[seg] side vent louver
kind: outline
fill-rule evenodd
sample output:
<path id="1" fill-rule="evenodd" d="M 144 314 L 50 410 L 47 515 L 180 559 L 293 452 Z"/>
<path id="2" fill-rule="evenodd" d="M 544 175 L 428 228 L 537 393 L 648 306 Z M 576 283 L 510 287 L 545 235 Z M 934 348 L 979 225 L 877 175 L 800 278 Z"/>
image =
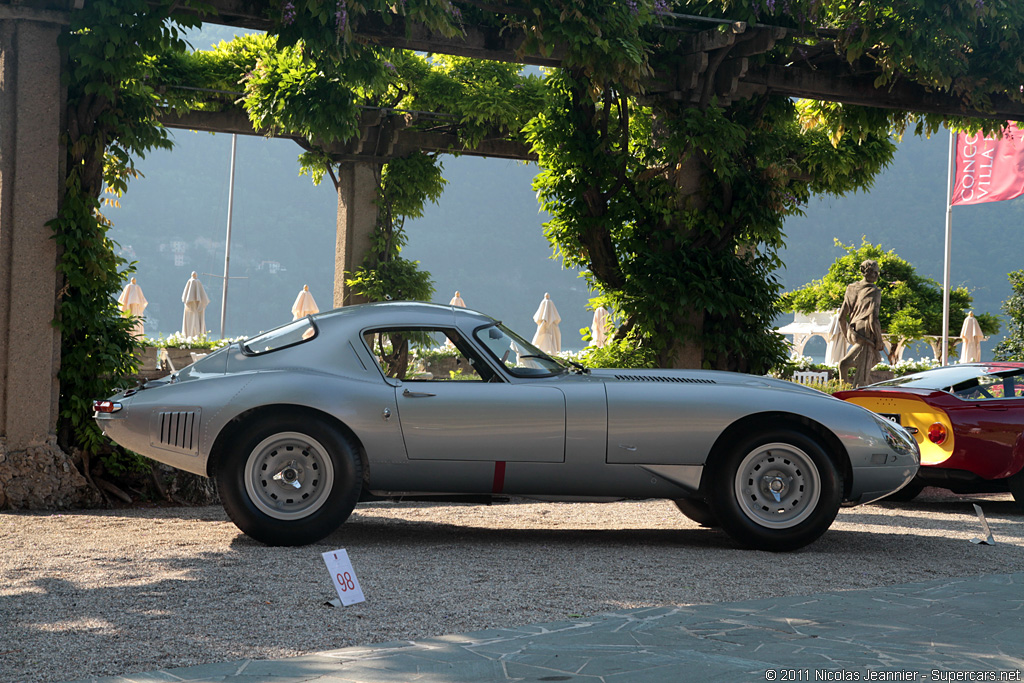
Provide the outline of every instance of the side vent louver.
<path id="1" fill-rule="evenodd" d="M 716 384 L 714 380 L 708 379 L 668 376 L 624 375 L 613 375 L 616 379 L 624 381 L 649 382 L 664 382 L 694 384 Z"/>
<path id="2" fill-rule="evenodd" d="M 193 453 L 198 452 L 198 431 L 199 423 L 197 411 L 179 411 L 175 412 L 160 412 L 157 417 L 158 442 L 162 447 Z"/>

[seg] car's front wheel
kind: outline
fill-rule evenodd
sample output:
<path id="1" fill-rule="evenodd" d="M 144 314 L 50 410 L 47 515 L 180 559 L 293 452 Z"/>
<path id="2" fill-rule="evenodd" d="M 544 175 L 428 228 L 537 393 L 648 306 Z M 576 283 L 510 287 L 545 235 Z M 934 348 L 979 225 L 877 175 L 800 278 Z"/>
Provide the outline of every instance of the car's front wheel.
<path id="1" fill-rule="evenodd" d="M 219 462 L 215 476 L 221 500 L 230 518 L 244 533 L 268 545 L 295 546 L 312 543 L 328 535 L 347 519 L 359 498 L 362 478 L 361 462 L 355 448 L 338 429 L 315 417 L 284 414 L 260 421 L 252 429 L 244 431 Z"/>
<path id="2" fill-rule="evenodd" d="M 736 442 L 712 464 L 711 487 L 708 498 L 711 509 L 726 532 L 737 541 L 750 548 L 772 551 L 794 550 L 813 542 L 829 528 L 838 513 L 843 487 L 841 475 L 817 440 L 801 432 L 789 429 L 777 429 L 749 436 Z"/>
<path id="3" fill-rule="evenodd" d="M 921 493 L 925 487 L 923 483 L 913 480 L 902 488 L 895 492 L 883 498 L 881 502 L 909 502 L 916 498 Z"/>

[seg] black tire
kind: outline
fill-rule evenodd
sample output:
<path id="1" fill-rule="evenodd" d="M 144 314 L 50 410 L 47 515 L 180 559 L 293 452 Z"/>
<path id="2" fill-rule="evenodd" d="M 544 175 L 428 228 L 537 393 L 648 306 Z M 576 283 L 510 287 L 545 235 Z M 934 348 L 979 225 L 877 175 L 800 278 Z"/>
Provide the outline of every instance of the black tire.
<path id="1" fill-rule="evenodd" d="M 734 443 L 711 464 L 708 503 L 726 532 L 735 540 L 748 548 L 771 551 L 786 551 L 798 549 L 816 540 L 829 528 L 838 513 L 843 491 L 842 475 L 815 438 L 793 429 L 775 429 L 745 437 Z"/>
<path id="2" fill-rule="evenodd" d="M 264 544 L 278 546 L 299 546 L 315 542 L 327 536 L 349 517 L 361 493 L 362 466 L 356 449 L 340 431 L 319 418 L 292 413 L 286 413 L 260 420 L 244 427 L 218 463 L 215 476 L 219 494 L 227 514 L 241 531 Z"/>
<path id="3" fill-rule="evenodd" d="M 894 493 L 887 496 L 878 502 L 909 502 L 916 498 L 923 490 L 925 485 L 915 480 L 913 480 L 905 486 Z"/>
<path id="4" fill-rule="evenodd" d="M 1018 511 L 1024 513 L 1024 469 L 1014 475 L 1008 478 L 1007 483 L 1016 505 Z"/>
<path id="5" fill-rule="evenodd" d="M 673 501 L 675 505 L 683 515 L 703 527 L 712 528 L 721 527 L 720 523 L 706 501 L 702 499 L 681 498 Z"/>

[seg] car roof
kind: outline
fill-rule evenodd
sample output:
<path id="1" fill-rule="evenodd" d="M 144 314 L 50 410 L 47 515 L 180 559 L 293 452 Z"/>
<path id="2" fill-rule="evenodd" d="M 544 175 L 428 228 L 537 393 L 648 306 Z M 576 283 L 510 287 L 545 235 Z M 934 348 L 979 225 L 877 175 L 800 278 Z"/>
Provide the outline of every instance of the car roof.
<path id="1" fill-rule="evenodd" d="M 406 325 L 434 325 L 475 327 L 496 322 L 494 318 L 474 310 L 450 305 L 413 301 L 389 301 L 350 305 L 330 310 L 313 316 L 318 324 L 362 327 L 393 324 Z"/>

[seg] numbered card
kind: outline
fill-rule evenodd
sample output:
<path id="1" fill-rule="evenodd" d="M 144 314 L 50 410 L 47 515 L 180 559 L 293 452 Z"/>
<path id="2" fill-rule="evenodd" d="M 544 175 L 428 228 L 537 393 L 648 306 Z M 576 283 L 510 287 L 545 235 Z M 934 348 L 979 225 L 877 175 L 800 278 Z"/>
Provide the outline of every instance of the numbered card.
<path id="1" fill-rule="evenodd" d="M 322 556 L 332 577 L 332 581 L 343 606 L 347 606 L 365 601 L 364 596 L 347 553 L 344 549 L 324 552 Z"/>

